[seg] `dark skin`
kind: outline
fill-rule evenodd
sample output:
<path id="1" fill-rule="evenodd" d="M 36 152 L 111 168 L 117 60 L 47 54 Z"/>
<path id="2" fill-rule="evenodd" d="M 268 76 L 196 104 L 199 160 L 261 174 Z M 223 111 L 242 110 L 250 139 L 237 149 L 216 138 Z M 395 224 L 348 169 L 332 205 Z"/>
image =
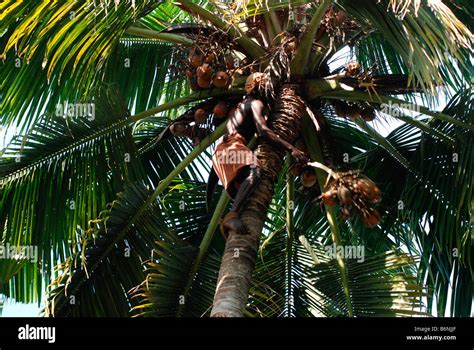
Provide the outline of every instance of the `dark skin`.
<path id="1" fill-rule="evenodd" d="M 234 115 L 230 116 L 227 125 L 227 131 L 229 134 L 238 133 L 243 136 L 248 144 L 256 132 L 257 134 L 278 147 L 282 148 L 288 152 L 295 158 L 297 162 L 306 163 L 308 160 L 302 152 L 286 141 L 277 136 L 267 125 L 266 120 L 268 113 L 263 102 L 255 96 L 249 95 L 243 102 L 239 104 Z M 239 213 L 243 204 L 245 199 L 253 192 L 259 180 L 261 171 L 257 165 L 242 167 L 237 176 L 228 189 L 229 194 L 234 201 L 230 213 Z M 224 228 L 226 232 L 233 230 L 240 234 L 246 234 L 246 228 L 238 217 L 225 221 Z M 211 196 L 218 181 L 217 176 L 212 169 L 209 180 L 207 195 L 207 202 L 210 203 Z"/>

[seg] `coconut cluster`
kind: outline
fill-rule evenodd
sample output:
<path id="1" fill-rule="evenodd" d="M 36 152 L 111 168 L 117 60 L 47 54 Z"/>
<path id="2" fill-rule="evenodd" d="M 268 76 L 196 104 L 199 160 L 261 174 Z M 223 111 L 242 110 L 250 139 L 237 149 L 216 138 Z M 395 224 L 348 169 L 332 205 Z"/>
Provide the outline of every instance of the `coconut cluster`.
<path id="1" fill-rule="evenodd" d="M 376 111 L 373 107 L 367 104 L 355 102 L 337 101 L 333 101 L 332 104 L 337 115 L 342 118 L 354 120 L 360 116 L 366 121 L 373 121 L 376 117 Z"/>
<path id="2" fill-rule="evenodd" d="M 191 139 L 194 145 L 198 145 L 212 130 L 212 125 L 217 126 L 235 113 L 237 104 L 241 101 L 240 95 L 238 98 L 233 97 L 229 98 L 225 101 L 216 99 L 202 103 L 191 109 L 171 124 L 169 130 L 174 136 L 181 137 L 187 137 Z"/>
<path id="3" fill-rule="evenodd" d="M 329 37 L 336 43 L 340 42 L 344 42 L 353 37 L 361 31 L 361 27 L 357 20 L 349 15 L 345 11 L 338 10 L 334 7 L 330 7 L 328 11 L 325 14 L 321 22 L 321 25 L 324 29 Z"/>
<path id="4" fill-rule="evenodd" d="M 242 75 L 242 70 L 237 63 L 241 62 L 231 52 L 223 53 L 222 52 L 210 49 L 206 50 L 198 46 L 192 49 L 189 53 L 187 61 L 185 63 L 186 66 L 185 73 L 187 77 L 190 88 L 194 91 L 204 89 L 208 89 L 212 87 L 221 88 L 227 88 L 230 84 L 233 77 Z"/>
<path id="5" fill-rule="evenodd" d="M 326 205 L 331 206 L 340 205 L 341 209 L 340 212 L 343 219 L 348 219 L 356 215 L 360 216 L 366 226 L 371 227 L 376 226 L 380 221 L 380 216 L 378 212 L 370 206 L 381 201 L 381 192 L 374 182 L 357 171 L 349 171 L 351 172 L 337 173 L 332 175 L 333 180 L 329 187 L 329 189 L 318 198 Z"/>
<path id="6" fill-rule="evenodd" d="M 207 123 L 208 119 L 212 116 L 216 122 L 215 124 L 220 124 L 221 120 L 231 117 L 235 113 L 236 109 L 235 105 L 222 100 L 217 102 L 217 104 L 213 105 L 204 106 L 200 108 L 196 109 L 194 116 L 195 122 L 197 124 L 203 124 Z"/>
<path id="7" fill-rule="evenodd" d="M 170 125 L 169 129 L 173 136 L 178 137 L 186 137 L 192 140 L 193 145 L 196 146 L 209 134 L 209 130 L 205 128 L 200 127 L 196 124 L 192 125 L 186 121 L 176 121 Z"/>

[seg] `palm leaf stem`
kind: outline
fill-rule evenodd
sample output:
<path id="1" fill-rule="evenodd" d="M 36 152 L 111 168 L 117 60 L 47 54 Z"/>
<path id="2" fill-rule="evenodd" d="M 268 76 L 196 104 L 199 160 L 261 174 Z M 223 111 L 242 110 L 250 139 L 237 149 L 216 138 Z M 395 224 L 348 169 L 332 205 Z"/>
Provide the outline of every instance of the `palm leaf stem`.
<path id="1" fill-rule="evenodd" d="M 332 2 L 331 0 L 324 0 L 319 6 L 316 12 L 310 22 L 303 37 L 300 42 L 294 58 L 290 65 L 290 69 L 292 76 L 297 78 L 303 76 L 308 62 L 316 33 L 321 23 L 321 21 L 328 8 Z"/>
<path id="2" fill-rule="evenodd" d="M 323 160 L 323 154 L 311 121 L 309 118 L 304 118 L 302 124 L 302 132 L 310 154 L 311 159 L 322 164 Z M 348 309 L 348 313 L 350 317 L 354 316 L 350 294 L 346 264 L 343 257 L 338 254 L 336 255 L 337 265 L 341 275 L 341 281 L 344 291 L 345 298 Z M 342 241 L 334 207 L 325 205 L 326 215 L 330 228 L 333 241 L 336 246 L 337 247 L 342 245 Z M 321 168 L 316 168 L 316 172 L 320 188 L 323 193 L 324 189 L 323 186 L 326 178 L 325 172 Z"/>
<path id="3" fill-rule="evenodd" d="M 183 36 L 175 34 L 169 33 L 162 33 L 155 31 L 147 29 L 140 28 L 134 27 L 129 27 L 126 31 L 126 33 L 143 37 L 155 39 L 166 42 L 187 45 L 191 45 L 195 42 L 193 40 Z"/>

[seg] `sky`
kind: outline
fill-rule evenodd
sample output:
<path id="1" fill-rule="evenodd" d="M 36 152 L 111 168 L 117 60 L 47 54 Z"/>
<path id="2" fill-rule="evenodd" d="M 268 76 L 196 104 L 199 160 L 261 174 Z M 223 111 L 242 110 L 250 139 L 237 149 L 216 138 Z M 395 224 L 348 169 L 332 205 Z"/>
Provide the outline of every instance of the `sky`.
<path id="1" fill-rule="evenodd" d="M 1 317 L 38 317 L 40 311 L 43 306 L 39 307 L 36 303 L 28 304 L 21 303 L 17 303 L 10 299 L 11 300 L 4 301 L 3 311 Z"/>

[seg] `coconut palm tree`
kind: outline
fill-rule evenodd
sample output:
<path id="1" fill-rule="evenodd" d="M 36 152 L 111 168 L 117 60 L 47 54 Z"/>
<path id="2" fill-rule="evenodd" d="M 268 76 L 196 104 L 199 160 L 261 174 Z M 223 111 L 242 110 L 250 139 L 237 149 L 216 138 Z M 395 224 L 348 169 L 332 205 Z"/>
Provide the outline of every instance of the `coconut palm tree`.
<path id="1" fill-rule="evenodd" d="M 469 84 L 472 37 L 469 19 L 473 16 L 468 1 L 350 0 L 290 1 L 113 1 L 19 2 L 6 0 L 1 5 L 2 91 L 1 124 L 6 135 L 15 134 L 3 150 L 0 162 L 0 220 L 2 247 L 38 247 L 37 260 L 16 254 L 0 260 L 0 285 L 3 294 L 20 302 L 37 302 L 46 299 L 46 316 L 378 316 L 437 315 L 470 316 L 473 299 L 472 189 L 474 166 L 472 94 Z M 205 190 L 213 144 L 226 132 L 223 116 L 243 98 L 245 78 L 252 72 L 266 72 L 273 80 L 269 126 L 278 136 L 308 152 L 312 164 L 301 171 L 289 155 L 259 137 L 252 145 L 262 166 L 262 179 L 239 214 L 249 234 L 243 236 L 231 231 L 226 240 L 218 232 L 219 221 L 228 209 L 229 197 L 221 188 L 215 193 L 212 207 L 206 212 Z M 443 95 L 450 100 L 442 111 L 434 111 Z M 394 124 L 386 137 L 380 134 L 380 125 Z M 363 248 L 362 255 L 350 256 L 350 247 Z"/>

